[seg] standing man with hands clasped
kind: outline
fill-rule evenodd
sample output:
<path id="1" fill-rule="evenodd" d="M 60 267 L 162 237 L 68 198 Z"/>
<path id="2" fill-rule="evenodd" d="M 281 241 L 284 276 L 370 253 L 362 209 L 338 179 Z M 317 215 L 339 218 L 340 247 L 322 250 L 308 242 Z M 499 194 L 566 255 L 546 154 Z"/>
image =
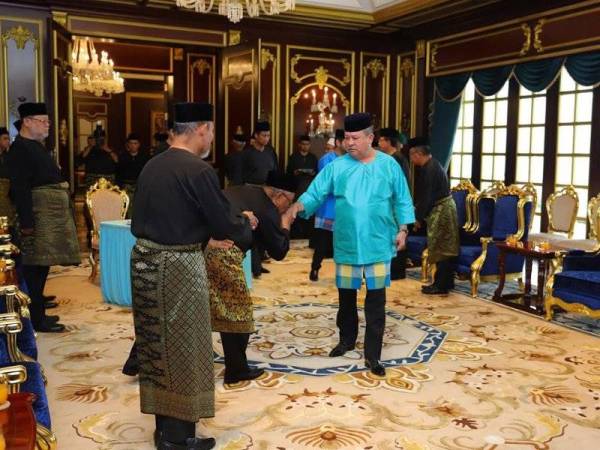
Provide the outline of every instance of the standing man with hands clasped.
<path id="1" fill-rule="evenodd" d="M 310 217 L 331 193 L 335 195 L 334 258 L 336 265 L 336 282 L 339 293 L 339 307 L 337 318 L 340 340 L 330 353 L 331 357 L 341 356 L 354 349 L 358 332 L 357 291 L 365 278 L 367 289 L 365 304 L 366 330 L 364 348 L 365 364 L 374 375 L 385 376 L 385 370 L 380 361 L 385 322 L 386 287 L 390 285 L 390 262 L 398 250 L 406 247 L 407 225 L 415 221 L 412 201 L 405 176 L 398 168 L 395 160 L 387 154 L 373 150 L 372 143 L 374 137 L 372 119 L 370 113 L 359 113 L 345 117 L 345 137 L 344 144 L 347 154 L 338 158 L 323 169 L 313 181 L 309 188 L 286 213 L 293 219 L 299 214 L 305 218 Z"/>

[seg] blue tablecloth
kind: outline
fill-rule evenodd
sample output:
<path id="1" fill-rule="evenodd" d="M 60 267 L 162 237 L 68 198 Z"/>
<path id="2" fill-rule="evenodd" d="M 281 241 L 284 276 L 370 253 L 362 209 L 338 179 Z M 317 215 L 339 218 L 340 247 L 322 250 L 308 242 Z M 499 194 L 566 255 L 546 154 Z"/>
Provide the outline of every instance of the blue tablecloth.
<path id="1" fill-rule="evenodd" d="M 131 251 L 135 243 L 135 237 L 130 233 L 130 220 L 104 221 L 100 226 L 100 256 L 101 290 L 105 302 L 120 305 L 131 306 L 132 301 L 131 292 L 130 263 Z M 251 256 L 252 252 L 248 251 L 243 261 L 243 266 L 248 288 L 252 289 Z"/>

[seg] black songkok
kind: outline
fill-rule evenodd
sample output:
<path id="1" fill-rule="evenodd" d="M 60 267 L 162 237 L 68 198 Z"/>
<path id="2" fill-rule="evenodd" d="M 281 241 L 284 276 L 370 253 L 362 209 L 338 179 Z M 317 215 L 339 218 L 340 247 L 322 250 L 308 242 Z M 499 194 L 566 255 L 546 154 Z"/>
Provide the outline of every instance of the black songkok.
<path id="1" fill-rule="evenodd" d="M 299 139 L 300 142 L 305 141 L 310 141 L 310 137 L 307 135 L 301 135 Z"/>
<path id="2" fill-rule="evenodd" d="M 244 143 L 246 142 L 246 138 L 244 134 L 240 133 L 237 133 L 233 135 L 233 139 L 235 142 Z"/>
<path id="3" fill-rule="evenodd" d="M 135 140 L 140 141 L 140 137 L 137 133 L 133 132 L 127 136 L 127 141 L 130 141 Z"/>
<path id="4" fill-rule="evenodd" d="M 345 138 L 345 133 L 344 129 L 336 129 L 335 134 L 335 139 L 338 140 L 343 141 Z"/>
<path id="5" fill-rule="evenodd" d="M 3 135 L 8 135 L 9 133 L 8 129 L 5 127 L 0 127 L 0 136 Z"/>
<path id="6" fill-rule="evenodd" d="M 296 184 L 294 178 L 286 174 L 276 170 L 269 172 L 267 177 L 266 184 L 268 186 L 290 192 L 296 192 Z"/>
<path id="7" fill-rule="evenodd" d="M 399 140 L 400 136 L 400 134 L 397 129 L 391 128 L 382 128 L 379 133 L 381 137 L 389 139 Z"/>
<path id="8" fill-rule="evenodd" d="M 370 113 L 356 113 L 345 117 L 344 123 L 344 127 L 346 132 L 355 132 L 364 130 L 372 126 L 372 117 Z"/>
<path id="9" fill-rule="evenodd" d="M 175 104 L 175 116 L 174 121 L 177 123 L 204 122 L 213 121 L 213 107 L 210 103 L 194 102 L 186 102 L 184 103 L 179 103 Z"/>
<path id="10" fill-rule="evenodd" d="M 407 145 L 408 148 L 419 147 L 428 147 L 429 145 L 428 139 L 425 137 L 415 137 L 408 140 Z"/>
<path id="11" fill-rule="evenodd" d="M 33 103 L 27 102 L 29 103 L 23 103 L 18 107 L 18 111 L 21 119 L 31 116 L 40 115 L 47 115 L 47 109 L 45 103 Z"/>
<path id="12" fill-rule="evenodd" d="M 97 125 L 96 128 L 93 133 L 93 137 L 97 139 L 100 138 L 107 136 L 101 125 Z"/>
<path id="13" fill-rule="evenodd" d="M 255 127 L 255 131 L 254 133 L 266 132 L 271 130 L 269 122 L 265 121 L 259 121 L 261 122 L 257 122 Z"/>

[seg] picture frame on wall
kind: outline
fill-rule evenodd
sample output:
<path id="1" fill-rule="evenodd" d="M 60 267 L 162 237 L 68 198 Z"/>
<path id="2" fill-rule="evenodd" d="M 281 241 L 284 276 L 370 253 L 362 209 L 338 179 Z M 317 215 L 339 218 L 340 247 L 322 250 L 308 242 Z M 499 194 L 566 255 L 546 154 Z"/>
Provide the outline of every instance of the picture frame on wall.
<path id="1" fill-rule="evenodd" d="M 150 142 L 153 142 L 153 138 L 156 133 L 161 132 L 167 132 L 167 119 L 165 111 L 151 111 L 151 127 Z"/>

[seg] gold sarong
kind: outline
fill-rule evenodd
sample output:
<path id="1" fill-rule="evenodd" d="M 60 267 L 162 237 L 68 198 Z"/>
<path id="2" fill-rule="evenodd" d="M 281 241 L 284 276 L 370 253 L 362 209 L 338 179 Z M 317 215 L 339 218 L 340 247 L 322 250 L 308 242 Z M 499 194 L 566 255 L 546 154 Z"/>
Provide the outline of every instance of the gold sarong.
<path id="1" fill-rule="evenodd" d="M 242 263 L 244 255 L 240 249 L 235 246 L 229 249 L 223 249 L 207 247 L 205 251 L 206 266 L 210 288 L 211 319 L 213 331 L 237 333 L 253 333 L 255 330 L 253 318 L 253 306 L 249 291 L 246 284 Z"/>
<path id="2" fill-rule="evenodd" d="M 74 211 L 67 182 L 57 184 L 43 185 L 32 189 L 32 196 L 34 223 L 34 233 L 30 236 L 22 236 L 21 242 L 22 262 L 26 265 L 50 266 L 55 265 L 78 265 L 80 261 L 80 251 L 74 217 Z"/>
<path id="3" fill-rule="evenodd" d="M 458 256 L 459 252 L 459 236 L 457 212 L 455 203 L 451 196 L 449 196 L 438 201 L 435 205 L 426 219 L 427 227 L 427 245 L 429 258 L 429 262 L 433 264 L 445 259 Z"/>
<path id="4" fill-rule="evenodd" d="M 131 268 L 133 311 L 138 356 L 141 412 L 148 414 L 162 415 L 196 423 L 200 418 L 214 417 L 214 369 L 210 319 L 209 290 L 203 254 L 200 244 L 167 246 L 146 240 L 138 239 L 132 251 Z"/>

